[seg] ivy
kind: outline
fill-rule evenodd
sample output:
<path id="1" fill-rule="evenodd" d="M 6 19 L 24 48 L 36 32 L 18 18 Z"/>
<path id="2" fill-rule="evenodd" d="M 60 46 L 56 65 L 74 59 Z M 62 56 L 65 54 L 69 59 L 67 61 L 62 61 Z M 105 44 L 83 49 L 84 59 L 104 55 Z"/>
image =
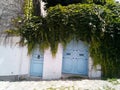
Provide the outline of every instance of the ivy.
<path id="1" fill-rule="evenodd" d="M 33 11 L 33 5 L 32 0 L 24 0 L 24 7 L 23 8 L 24 12 L 24 16 L 27 20 L 29 17 L 32 17 Z"/>
<path id="2" fill-rule="evenodd" d="M 46 3 L 46 8 L 47 8 L 60 4 L 63 6 L 66 6 L 70 4 L 79 4 L 77 3 L 86 4 L 92 4 L 93 3 L 99 5 L 105 5 L 106 3 L 110 3 L 108 4 L 116 2 L 113 0 L 52 0 L 52 3 L 51 0 L 41 0 Z"/>
<path id="3" fill-rule="evenodd" d="M 119 77 L 120 75 L 120 69 L 119 71 L 120 65 L 120 37 L 120 5 L 118 4 L 107 4 L 104 6 L 92 4 L 70 4 L 72 5 L 64 6 L 59 5 L 52 7 L 51 7 L 47 10 L 47 14 L 46 17 L 36 16 L 32 16 L 28 18 L 30 19 L 22 18 L 20 22 L 15 22 L 17 29 L 14 30 L 10 30 L 6 31 L 6 33 L 14 35 L 20 36 L 21 40 L 20 41 L 20 45 L 27 45 L 28 47 L 28 52 L 30 53 L 37 47 L 38 47 L 43 51 L 49 47 L 50 47 L 52 53 L 54 57 L 57 51 L 58 45 L 60 42 L 64 47 L 74 38 L 77 40 L 81 40 L 89 44 L 90 46 L 90 54 L 94 61 L 94 65 L 100 64 L 102 66 L 103 76 L 106 77 Z"/>

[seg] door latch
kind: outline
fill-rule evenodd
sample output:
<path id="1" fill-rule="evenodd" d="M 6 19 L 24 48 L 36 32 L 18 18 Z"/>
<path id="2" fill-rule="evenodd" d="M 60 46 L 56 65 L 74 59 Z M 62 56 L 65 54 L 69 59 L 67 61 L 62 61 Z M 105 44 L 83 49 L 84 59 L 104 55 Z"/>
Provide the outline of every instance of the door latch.
<path id="1" fill-rule="evenodd" d="M 40 59 L 40 55 L 39 56 L 38 54 L 37 59 Z"/>
<path id="2" fill-rule="evenodd" d="M 79 54 L 79 56 L 84 56 L 84 54 Z"/>
<path id="3" fill-rule="evenodd" d="M 71 55 L 71 53 L 66 53 L 66 55 Z"/>

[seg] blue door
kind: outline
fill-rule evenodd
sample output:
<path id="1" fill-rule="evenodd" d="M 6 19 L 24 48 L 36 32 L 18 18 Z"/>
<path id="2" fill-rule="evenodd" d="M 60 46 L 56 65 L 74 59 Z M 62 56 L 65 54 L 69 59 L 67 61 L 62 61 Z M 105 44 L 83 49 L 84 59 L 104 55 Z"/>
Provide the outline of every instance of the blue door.
<path id="1" fill-rule="evenodd" d="M 31 58 L 31 62 L 30 71 L 30 75 L 33 76 L 41 77 L 43 73 L 43 53 L 40 52 L 39 49 L 38 49 L 34 51 Z"/>
<path id="2" fill-rule="evenodd" d="M 81 41 L 75 42 L 77 41 L 72 40 L 67 46 L 63 53 L 63 63 L 62 72 L 65 73 L 73 74 L 86 75 L 88 74 L 88 49 L 87 45 L 86 45 Z"/>

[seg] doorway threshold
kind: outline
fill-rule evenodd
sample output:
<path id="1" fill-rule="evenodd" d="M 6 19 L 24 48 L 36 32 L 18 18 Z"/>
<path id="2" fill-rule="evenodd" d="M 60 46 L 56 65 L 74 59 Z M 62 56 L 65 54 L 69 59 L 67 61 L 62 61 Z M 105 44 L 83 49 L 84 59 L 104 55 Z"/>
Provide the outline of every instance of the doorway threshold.
<path id="1" fill-rule="evenodd" d="M 62 73 L 62 79 L 68 79 L 77 80 L 84 79 L 88 79 L 90 78 L 86 75 L 82 75 L 74 74 L 68 74 L 64 73 L 63 75 Z"/>

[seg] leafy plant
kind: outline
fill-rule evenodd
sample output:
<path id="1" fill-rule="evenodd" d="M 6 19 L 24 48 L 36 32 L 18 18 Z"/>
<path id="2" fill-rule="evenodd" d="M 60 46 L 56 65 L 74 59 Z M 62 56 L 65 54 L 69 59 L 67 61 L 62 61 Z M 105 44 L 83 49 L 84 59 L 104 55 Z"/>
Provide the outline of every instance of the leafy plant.
<path id="1" fill-rule="evenodd" d="M 92 3 L 100 5 L 105 5 L 107 3 L 114 3 L 114 0 L 52 0 L 52 3 L 51 0 L 41 0 L 46 3 L 46 8 L 47 8 L 60 4 L 63 6 L 66 6 L 70 4 L 75 4 L 79 3 L 86 4 L 92 4 Z"/>
<path id="2" fill-rule="evenodd" d="M 108 86 L 104 86 L 103 89 L 106 90 L 114 90 L 116 89 L 112 87 L 107 85 Z"/>
<path id="3" fill-rule="evenodd" d="M 116 78 L 111 78 L 113 79 L 109 79 L 106 81 L 110 82 L 115 85 L 119 85 L 120 83 Z"/>
<path id="4" fill-rule="evenodd" d="M 24 16 L 27 20 L 29 17 L 32 17 L 33 11 L 33 5 L 32 0 L 24 0 L 24 9 L 23 7 L 24 12 Z"/>
<path id="5" fill-rule="evenodd" d="M 103 76 L 106 77 L 120 77 L 120 69 L 119 71 L 120 65 L 120 39 L 120 4 L 108 4 L 104 6 L 92 4 L 71 4 L 73 5 L 63 6 L 59 5 L 52 7 L 47 10 L 47 16 L 43 18 L 44 17 L 38 16 L 31 16 L 27 18 L 18 19 L 19 23 L 15 21 L 16 26 L 15 30 L 11 30 L 5 31 L 9 34 L 20 36 L 20 45 L 27 45 L 28 47 L 28 52 L 30 53 L 37 47 L 39 47 L 43 52 L 46 48 L 50 47 L 52 53 L 54 57 L 57 51 L 58 45 L 60 43 L 65 47 L 73 38 L 76 40 L 81 40 L 88 43 L 90 46 L 90 54 L 94 61 L 94 65 L 100 64 L 102 66 Z"/>

